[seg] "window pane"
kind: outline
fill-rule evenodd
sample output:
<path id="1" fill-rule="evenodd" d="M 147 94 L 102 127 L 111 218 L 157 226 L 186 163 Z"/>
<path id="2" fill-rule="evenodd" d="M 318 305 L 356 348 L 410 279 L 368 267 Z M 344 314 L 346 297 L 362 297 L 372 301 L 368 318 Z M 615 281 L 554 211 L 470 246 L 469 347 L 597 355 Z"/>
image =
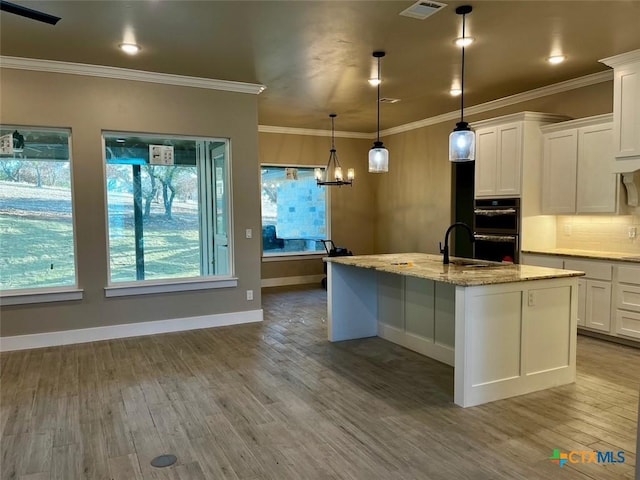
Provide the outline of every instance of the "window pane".
<path id="1" fill-rule="evenodd" d="M 105 144 L 110 263 L 110 279 L 112 283 L 151 280 L 189 278 L 230 274 L 227 204 L 227 141 L 202 139 L 168 138 L 152 136 L 144 137 L 110 133 L 104 135 Z"/>
<path id="2" fill-rule="evenodd" d="M 75 257 L 70 162 L 69 131 L 3 126 L 0 130 L 0 290 L 8 290 L 72 286 L 76 285 Z"/>
<path id="3" fill-rule="evenodd" d="M 264 255 L 285 255 L 306 253 L 323 252 L 324 247 L 321 241 L 328 237 L 327 204 L 326 188 L 317 187 L 313 167 L 263 166 L 261 170 L 262 178 L 262 230 Z"/>

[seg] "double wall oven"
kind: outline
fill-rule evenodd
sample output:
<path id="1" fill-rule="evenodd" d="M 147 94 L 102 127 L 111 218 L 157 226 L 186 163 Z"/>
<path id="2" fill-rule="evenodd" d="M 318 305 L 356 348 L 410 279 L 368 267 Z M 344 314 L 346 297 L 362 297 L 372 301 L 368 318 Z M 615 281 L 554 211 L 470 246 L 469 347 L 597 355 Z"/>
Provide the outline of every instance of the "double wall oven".
<path id="1" fill-rule="evenodd" d="M 476 199 L 474 207 L 474 230 L 475 234 L 474 251 L 474 258 L 493 261 L 519 263 L 520 235 L 520 198 L 502 198 L 500 199 Z"/>

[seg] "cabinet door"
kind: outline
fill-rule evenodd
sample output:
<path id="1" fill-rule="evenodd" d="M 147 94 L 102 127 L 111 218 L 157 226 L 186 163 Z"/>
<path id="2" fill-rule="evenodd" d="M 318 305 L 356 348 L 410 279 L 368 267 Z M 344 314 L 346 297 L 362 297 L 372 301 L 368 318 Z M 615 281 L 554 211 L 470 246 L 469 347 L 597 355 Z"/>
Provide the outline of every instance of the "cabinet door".
<path id="1" fill-rule="evenodd" d="M 543 169 L 542 192 L 543 196 L 542 203 L 543 214 L 566 214 L 575 213 L 576 207 L 576 184 L 577 162 L 577 129 L 549 133 L 544 136 Z"/>
<path id="2" fill-rule="evenodd" d="M 520 123 L 513 123 L 498 127 L 497 149 L 496 182 L 496 195 L 501 196 L 520 196 L 521 188 L 522 138 L 522 127 Z"/>
<path id="3" fill-rule="evenodd" d="M 576 209 L 578 213 L 614 213 L 616 209 L 617 175 L 611 172 L 611 166 L 614 159 L 612 143 L 613 139 L 612 123 L 580 128 L 578 132 L 577 196 Z"/>
<path id="4" fill-rule="evenodd" d="M 637 62 L 614 69 L 614 153 L 616 158 L 635 157 L 640 156 L 640 62 Z"/>
<path id="5" fill-rule="evenodd" d="M 586 324 L 586 279 L 578 279 L 578 305 L 577 322 L 578 326 L 585 326 Z"/>
<path id="6" fill-rule="evenodd" d="M 594 329 L 609 333 L 610 330 L 611 316 L 611 282 L 607 282 L 594 280 L 586 280 L 586 310 L 585 315 L 586 317 L 585 326 Z"/>
<path id="7" fill-rule="evenodd" d="M 476 151 L 475 174 L 475 197 L 495 196 L 496 192 L 497 145 L 497 128 L 488 128 L 486 129 L 480 129 L 476 131 Z"/>

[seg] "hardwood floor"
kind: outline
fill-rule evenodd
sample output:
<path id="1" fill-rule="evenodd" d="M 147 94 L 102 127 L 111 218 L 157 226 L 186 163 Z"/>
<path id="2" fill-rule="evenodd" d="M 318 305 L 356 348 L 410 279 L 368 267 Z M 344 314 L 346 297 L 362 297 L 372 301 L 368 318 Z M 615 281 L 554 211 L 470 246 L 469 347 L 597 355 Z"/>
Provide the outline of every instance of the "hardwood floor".
<path id="1" fill-rule="evenodd" d="M 266 290 L 263 295 L 265 323 L 253 324 L 1 354 L 1 476 L 2 480 L 149 479 L 275 479 L 448 479 L 633 479 L 640 378 L 640 350 L 582 336 L 578 337 L 578 377 L 575 384 L 466 409 L 452 405 L 453 369 L 378 338 L 329 344 L 326 340 L 326 293 L 310 286 Z M 549 460 L 554 450 L 624 451 L 625 462 L 616 464 L 570 463 L 561 468 Z M 158 469 L 150 465 L 151 458 L 164 453 L 176 454 L 178 461 L 174 466 Z"/>

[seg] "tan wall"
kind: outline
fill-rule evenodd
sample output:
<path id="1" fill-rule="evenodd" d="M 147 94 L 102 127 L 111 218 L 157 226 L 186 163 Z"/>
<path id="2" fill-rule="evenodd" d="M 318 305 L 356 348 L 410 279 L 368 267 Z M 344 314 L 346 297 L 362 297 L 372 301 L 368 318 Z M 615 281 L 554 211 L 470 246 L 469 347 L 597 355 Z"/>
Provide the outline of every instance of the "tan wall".
<path id="1" fill-rule="evenodd" d="M 108 276 L 103 159 L 101 143 L 101 130 L 108 130 L 220 137 L 231 138 L 233 206 L 233 223 L 236 232 L 243 232 L 247 227 L 260 232 L 259 176 L 257 142 L 257 96 L 246 94 L 91 77 L 1 69 L 2 90 L 0 116 L 1 123 L 31 126 L 68 127 L 72 129 L 72 154 L 79 286 L 84 290 L 84 299 L 80 301 L 3 307 L 0 335 L 7 336 L 205 315 L 261 309 L 260 284 L 260 235 L 248 240 L 239 234 L 235 235 L 235 273 L 238 278 L 238 287 L 222 289 L 113 298 L 105 298 L 104 291 Z M 246 289 L 254 289 L 254 301 L 245 301 Z"/>
<path id="2" fill-rule="evenodd" d="M 377 206 L 375 251 L 379 253 L 394 252 L 414 252 L 437 253 L 447 227 L 453 221 L 452 168 L 448 158 L 448 137 L 456 122 L 451 121 L 385 137 L 384 142 L 390 152 L 390 172 L 380 176 L 376 188 Z M 578 118 L 611 112 L 613 103 L 613 82 L 610 81 L 521 103 L 464 118 L 471 122 L 524 111 L 565 114 L 573 118 Z"/>
<path id="3" fill-rule="evenodd" d="M 356 254 L 374 254 L 375 214 L 375 175 L 367 172 L 367 155 L 372 141 L 367 140 L 346 138 L 335 138 L 335 144 L 340 163 L 345 171 L 349 168 L 356 168 L 356 178 L 352 186 L 334 187 L 320 187 L 329 189 L 331 212 L 331 237 L 337 245 L 349 248 Z M 272 164 L 311 165 L 325 166 L 328 160 L 331 141 L 329 137 L 285 134 L 259 133 L 259 158 L 261 163 Z M 275 278 L 321 274 L 323 270 L 322 261 L 317 257 L 309 260 L 271 261 L 262 263 L 262 278 Z"/>

